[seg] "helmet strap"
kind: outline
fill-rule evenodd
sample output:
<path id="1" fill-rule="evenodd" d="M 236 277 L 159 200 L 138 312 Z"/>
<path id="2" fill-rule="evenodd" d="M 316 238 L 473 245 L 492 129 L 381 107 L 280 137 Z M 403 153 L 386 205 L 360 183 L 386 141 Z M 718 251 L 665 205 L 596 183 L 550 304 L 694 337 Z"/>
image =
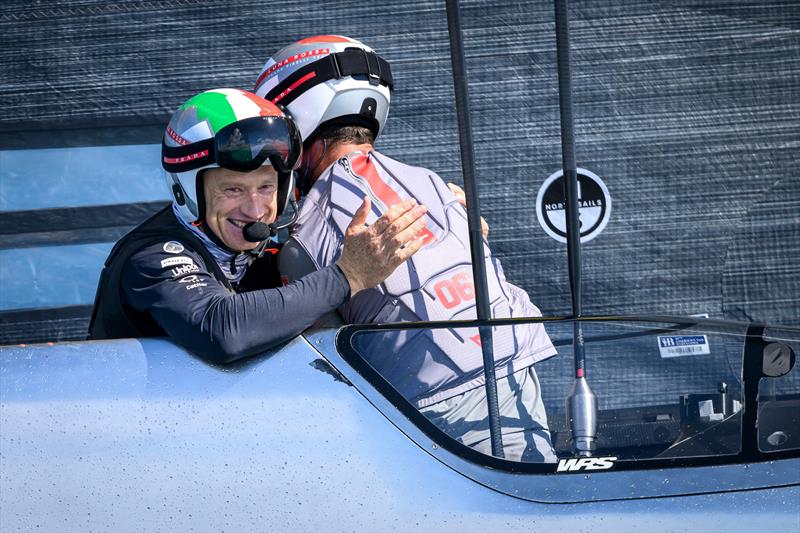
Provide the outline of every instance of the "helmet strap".
<path id="1" fill-rule="evenodd" d="M 280 82 L 267 93 L 264 98 L 276 104 L 287 106 L 298 97 L 311 88 L 332 79 L 340 79 L 346 77 L 365 76 L 370 85 L 383 85 L 393 90 L 394 82 L 389 64 L 376 54 L 357 47 L 351 47 L 342 52 L 330 54 L 299 69 Z M 257 84 L 256 90 L 265 81 L 261 79 Z"/>
<path id="2" fill-rule="evenodd" d="M 204 174 L 207 169 L 203 169 L 198 171 L 195 178 L 195 194 L 197 201 L 197 219 L 193 224 L 198 226 L 202 224 L 205 218 L 205 210 L 206 210 L 204 194 Z"/>

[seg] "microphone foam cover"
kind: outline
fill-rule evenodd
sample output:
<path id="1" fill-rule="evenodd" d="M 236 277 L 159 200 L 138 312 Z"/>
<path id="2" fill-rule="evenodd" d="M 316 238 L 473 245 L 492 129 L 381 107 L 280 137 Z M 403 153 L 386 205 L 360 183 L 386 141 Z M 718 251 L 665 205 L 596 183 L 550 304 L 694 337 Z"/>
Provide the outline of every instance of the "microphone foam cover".
<path id="1" fill-rule="evenodd" d="M 266 223 L 258 221 L 259 222 L 251 222 L 244 226 L 243 231 L 243 235 L 246 240 L 250 242 L 260 242 L 270 238 L 270 228 Z"/>

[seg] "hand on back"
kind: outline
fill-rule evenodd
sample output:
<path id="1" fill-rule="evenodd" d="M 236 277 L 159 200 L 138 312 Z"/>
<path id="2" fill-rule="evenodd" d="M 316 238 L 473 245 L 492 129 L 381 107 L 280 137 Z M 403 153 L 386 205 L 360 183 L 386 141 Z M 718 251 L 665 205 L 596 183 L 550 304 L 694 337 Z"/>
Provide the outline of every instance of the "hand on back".
<path id="1" fill-rule="evenodd" d="M 418 251 L 423 246 L 423 237 L 417 235 L 425 228 L 424 214 L 428 211 L 413 199 L 394 205 L 382 216 L 369 226 L 364 225 L 371 208 L 371 200 L 367 196 L 355 214 L 345 233 L 344 247 L 337 264 L 346 276 L 351 288 L 351 296 L 362 290 L 375 286 L 384 281 L 395 269 Z"/>
<path id="2" fill-rule="evenodd" d="M 453 183 L 449 182 L 447 184 L 449 188 L 453 193 L 460 204 L 466 209 L 466 200 L 465 193 L 461 187 Z M 488 223 L 486 221 L 483 217 L 480 218 L 481 224 L 481 231 L 484 238 L 488 239 L 489 229 Z"/>

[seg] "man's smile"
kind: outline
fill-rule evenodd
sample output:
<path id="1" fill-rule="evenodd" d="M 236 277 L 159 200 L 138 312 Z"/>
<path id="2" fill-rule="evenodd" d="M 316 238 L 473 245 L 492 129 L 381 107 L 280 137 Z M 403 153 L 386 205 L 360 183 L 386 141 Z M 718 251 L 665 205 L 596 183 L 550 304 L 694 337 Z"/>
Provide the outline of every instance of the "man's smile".
<path id="1" fill-rule="evenodd" d="M 234 219 L 229 218 L 226 220 L 235 226 L 240 229 L 242 229 L 248 224 L 253 222 L 257 222 L 257 220 L 249 221 Z"/>

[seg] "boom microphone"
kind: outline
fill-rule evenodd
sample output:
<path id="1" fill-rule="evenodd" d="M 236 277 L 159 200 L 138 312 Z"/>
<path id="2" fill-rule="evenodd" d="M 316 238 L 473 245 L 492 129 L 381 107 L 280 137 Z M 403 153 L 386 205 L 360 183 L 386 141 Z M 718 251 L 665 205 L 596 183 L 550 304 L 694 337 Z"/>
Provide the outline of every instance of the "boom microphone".
<path id="1" fill-rule="evenodd" d="M 268 245 L 268 239 L 277 235 L 278 231 L 286 228 L 292 225 L 297 219 L 299 210 L 294 198 L 290 198 L 289 202 L 292 208 L 292 215 L 281 223 L 277 220 L 270 225 L 260 221 L 253 222 L 246 224 L 243 228 L 243 237 L 249 242 L 262 243 L 250 252 L 260 257 Z"/>
<path id="2" fill-rule="evenodd" d="M 272 232 L 269 225 L 260 221 L 252 222 L 244 226 L 243 231 L 243 235 L 246 240 L 250 242 L 260 242 L 264 241 L 270 237 Z"/>

